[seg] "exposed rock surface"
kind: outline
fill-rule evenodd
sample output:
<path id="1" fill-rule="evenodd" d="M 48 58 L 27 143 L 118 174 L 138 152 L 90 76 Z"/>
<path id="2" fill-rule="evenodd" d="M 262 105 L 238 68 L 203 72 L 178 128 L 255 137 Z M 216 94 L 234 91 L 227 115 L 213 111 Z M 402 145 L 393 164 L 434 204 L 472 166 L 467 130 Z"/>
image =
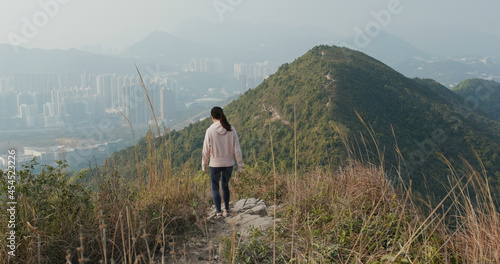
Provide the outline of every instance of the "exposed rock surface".
<path id="1" fill-rule="evenodd" d="M 216 211 L 213 205 L 207 216 L 203 219 L 204 223 L 204 235 L 192 238 L 176 251 L 175 254 L 170 256 L 169 261 L 175 261 L 175 263 L 219 263 L 222 257 L 222 245 L 220 238 L 226 236 L 230 237 L 235 232 L 241 233 L 241 239 L 246 239 L 249 235 L 249 230 L 251 227 L 265 229 L 273 226 L 274 217 L 269 216 L 268 212 L 272 213 L 263 200 L 254 198 L 247 199 L 242 199 L 234 203 L 230 203 L 230 209 L 228 217 L 216 219 L 214 218 Z"/>
<path id="2" fill-rule="evenodd" d="M 248 229 L 252 227 L 257 228 L 265 229 L 273 226 L 273 217 L 270 217 L 267 212 L 267 207 L 264 201 L 260 199 L 250 198 L 240 200 L 230 206 L 231 210 L 227 218 L 223 218 L 225 222 L 231 224 L 237 232 L 239 232 L 242 236 L 244 238 L 248 237 Z M 210 211 L 211 215 L 215 215 L 215 207 Z"/>

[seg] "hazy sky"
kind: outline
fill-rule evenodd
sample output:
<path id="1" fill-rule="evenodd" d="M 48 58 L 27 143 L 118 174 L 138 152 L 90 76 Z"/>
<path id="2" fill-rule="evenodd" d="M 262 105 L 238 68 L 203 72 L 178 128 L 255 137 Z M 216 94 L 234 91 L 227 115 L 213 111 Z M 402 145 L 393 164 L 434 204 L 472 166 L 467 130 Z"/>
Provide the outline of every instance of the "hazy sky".
<path id="1" fill-rule="evenodd" d="M 18 42 L 29 48 L 35 47 L 44 48 L 78 48 L 81 44 L 129 45 L 139 41 L 153 31 L 158 30 L 172 32 L 184 21 L 199 18 L 215 23 L 229 23 L 236 20 L 250 21 L 254 23 L 275 22 L 288 26 L 313 25 L 321 27 L 337 34 L 354 34 L 355 27 L 364 28 L 366 24 L 376 20 L 372 13 L 382 14 L 381 10 L 392 11 L 391 16 L 384 28 L 388 30 L 396 26 L 400 28 L 407 23 L 438 23 L 444 25 L 458 25 L 495 35 L 500 35 L 500 1 L 486 0 L 444 0 L 440 1 L 422 0 L 245 0 L 70 0 L 0 0 L 0 43 Z"/>

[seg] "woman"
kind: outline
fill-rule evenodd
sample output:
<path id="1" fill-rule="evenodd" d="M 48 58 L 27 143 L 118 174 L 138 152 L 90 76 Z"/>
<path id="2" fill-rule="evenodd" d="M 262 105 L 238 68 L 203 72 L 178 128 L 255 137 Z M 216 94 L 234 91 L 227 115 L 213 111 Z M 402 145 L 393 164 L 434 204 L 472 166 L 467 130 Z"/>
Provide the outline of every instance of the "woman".
<path id="1" fill-rule="evenodd" d="M 211 111 L 211 116 L 213 123 L 206 131 L 203 147 L 202 156 L 202 168 L 205 173 L 209 159 L 211 160 L 209 165 L 211 182 L 214 203 L 216 208 L 216 213 L 215 218 L 228 217 L 230 194 L 228 185 L 234 165 L 234 157 L 236 157 L 238 168 L 238 172 L 240 176 L 243 171 L 243 162 L 237 133 L 234 127 L 231 126 L 224 115 L 222 108 L 218 107 L 214 107 Z M 222 181 L 222 191 L 225 208 L 221 211 L 221 199 L 219 191 L 219 181 Z"/>

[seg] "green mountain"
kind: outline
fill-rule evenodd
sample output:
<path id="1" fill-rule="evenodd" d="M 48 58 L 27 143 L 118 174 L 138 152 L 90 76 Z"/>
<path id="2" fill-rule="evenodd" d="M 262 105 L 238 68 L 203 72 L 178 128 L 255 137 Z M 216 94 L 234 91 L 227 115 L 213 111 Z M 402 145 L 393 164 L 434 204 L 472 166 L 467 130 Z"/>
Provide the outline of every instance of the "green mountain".
<path id="1" fill-rule="evenodd" d="M 229 121 L 238 131 L 247 171 L 251 173 L 270 173 L 272 166 L 270 135 L 272 135 L 276 165 L 280 171 L 292 170 L 294 162 L 294 123 L 297 131 L 297 156 L 300 169 L 306 170 L 318 166 L 344 166 L 348 156 L 364 161 L 368 160 L 377 163 L 382 155 L 386 162 L 386 170 L 393 176 L 400 164 L 405 178 L 412 180 L 412 186 L 422 192 L 429 192 L 440 197 L 444 192 L 443 184 L 447 184 L 447 168 L 436 153 L 442 153 L 459 169 L 462 156 L 479 169 L 474 149 L 485 164 L 492 185 L 498 190 L 500 175 L 500 124 L 481 113 L 469 110 L 463 98 L 433 80 L 409 79 L 380 62 L 360 52 L 344 48 L 324 46 L 317 46 L 290 64 L 283 64 L 278 71 L 256 88 L 248 91 L 224 108 Z M 171 157 L 174 166 L 180 166 L 187 162 L 199 168 L 201 161 L 201 149 L 205 131 L 212 121 L 208 119 L 191 125 L 180 131 L 174 131 L 168 134 Z M 135 174 L 135 156 L 133 148 L 117 153 L 114 157 L 121 169 Z M 139 159 L 146 158 L 147 146 L 145 139 L 135 150 L 139 155 Z"/>
<path id="2" fill-rule="evenodd" d="M 493 81 L 481 79 L 472 79 L 468 80 L 465 80 L 451 90 L 463 97 L 466 103 L 471 109 L 484 111 L 486 113 L 491 117 L 495 119 L 500 120 L 500 83 Z"/>

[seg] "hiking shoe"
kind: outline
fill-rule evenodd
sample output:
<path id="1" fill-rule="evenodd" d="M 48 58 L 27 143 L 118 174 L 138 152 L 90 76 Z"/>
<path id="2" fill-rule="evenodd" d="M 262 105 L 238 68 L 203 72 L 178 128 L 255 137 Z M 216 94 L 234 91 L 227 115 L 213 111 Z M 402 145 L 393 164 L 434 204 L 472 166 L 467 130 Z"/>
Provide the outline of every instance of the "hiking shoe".
<path id="1" fill-rule="evenodd" d="M 223 215 L 224 214 L 219 212 L 217 213 L 213 216 L 213 219 L 218 219 L 222 218 Z"/>
<path id="2" fill-rule="evenodd" d="M 229 213 L 228 210 L 224 209 L 222 213 L 223 218 L 224 217 L 228 217 Z"/>

